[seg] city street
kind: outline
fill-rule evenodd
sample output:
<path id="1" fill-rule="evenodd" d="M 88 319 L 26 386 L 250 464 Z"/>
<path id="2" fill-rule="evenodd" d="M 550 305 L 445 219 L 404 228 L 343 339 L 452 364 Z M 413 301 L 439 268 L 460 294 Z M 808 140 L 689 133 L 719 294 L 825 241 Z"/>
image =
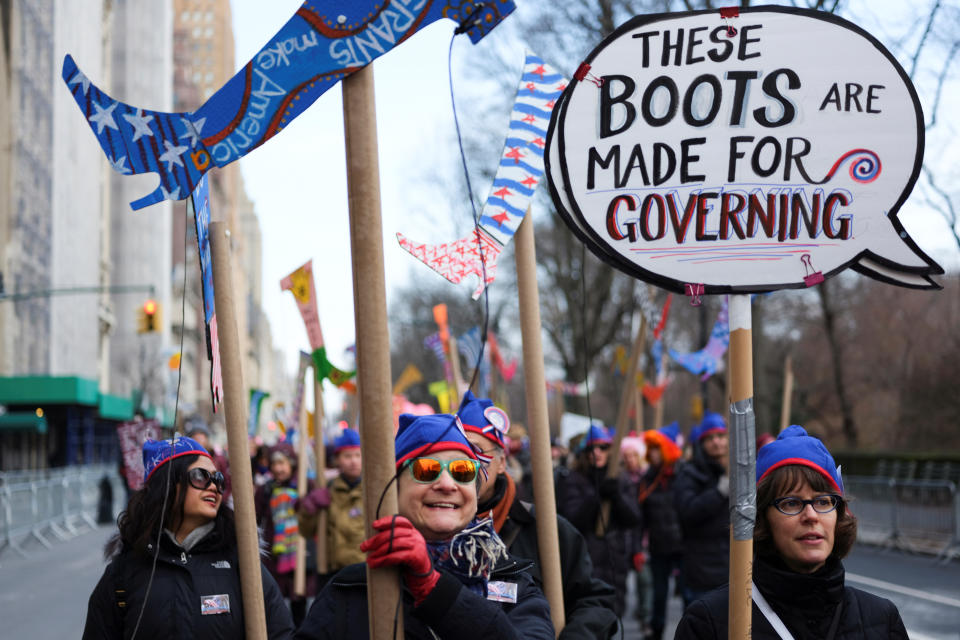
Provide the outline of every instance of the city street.
<path id="1" fill-rule="evenodd" d="M 48 639 L 79 638 L 83 628 L 88 597 L 103 570 L 102 548 L 113 528 L 104 527 L 62 543 L 55 543 L 52 549 L 31 548 L 28 559 L 9 552 L 0 553 L 0 619 L 3 625 L 3 637 Z M 849 584 L 888 598 L 898 606 L 912 640 L 960 640 L 960 562 L 955 560 L 947 566 L 938 565 L 930 556 L 915 556 L 863 546 L 856 549 L 845 562 Z M 675 598 L 670 600 L 668 612 L 668 638 L 681 613 L 681 602 Z M 630 613 L 625 620 L 626 638 L 636 638 L 639 629 Z"/>

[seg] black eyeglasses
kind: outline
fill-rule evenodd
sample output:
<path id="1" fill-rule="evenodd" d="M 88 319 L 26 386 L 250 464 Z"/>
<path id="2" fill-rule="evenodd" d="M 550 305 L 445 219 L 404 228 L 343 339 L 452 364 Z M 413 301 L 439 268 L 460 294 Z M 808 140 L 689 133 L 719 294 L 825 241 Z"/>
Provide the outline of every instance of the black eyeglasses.
<path id="1" fill-rule="evenodd" d="M 612 445 L 605 443 L 601 444 L 595 444 L 590 446 L 589 448 L 594 451 L 603 451 L 605 452 L 610 450 L 611 446 Z"/>
<path id="2" fill-rule="evenodd" d="M 816 513 L 825 514 L 835 510 L 842 500 L 841 496 L 833 494 L 823 494 L 807 500 L 796 497 L 790 496 L 779 498 L 773 501 L 773 505 L 777 510 L 786 515 L 791 516 L 799 515 L 805 509 L 807 505 L 811 505 Z"/>
<path id="3" fill-rule="evenodd" d="M 200 490 L 204 490 L 213 482 L 218 493 L 223 493 L 225 482 L 225 477 L 220 471 L 210 472 L 206 469 L 200 467 L 196 467 L 188 470 L 188 481 L 193 488 Z"/>

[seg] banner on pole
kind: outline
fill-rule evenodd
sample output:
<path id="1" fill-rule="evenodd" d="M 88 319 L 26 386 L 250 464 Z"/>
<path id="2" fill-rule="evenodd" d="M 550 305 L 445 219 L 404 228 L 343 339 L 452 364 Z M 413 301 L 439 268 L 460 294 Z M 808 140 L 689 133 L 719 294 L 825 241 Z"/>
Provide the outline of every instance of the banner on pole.
<path id="1" fill-rule="evenodd" d="M 123 423 L 117 426 L 117 432 L 123 463 L 124 478 L 129 489 L 133 491 L 139 490 L 143 484 L 144 469 L 143 465 L 142 450 L 143 443 L 148 439 L 159 439 L 161 434 L 159 421 L 155 419 L 143 419 L 139 418 L 132 421 Z"/>
<path id="2" fill-rule="evenodd" d="M 738 13 L 710 11 L 639 16 L 624 24 L 597 46 L 580 66 L 553 112 L 547 143 L 546 166 L 553 201 L 568 226 L 600 258 L 628 274 L 679 293 L 688 288 L 704 293 L 757 292 L 812 286 L 848 267 L 885 282 L 915 288 L 940 288 L 930 276 L 944 271 L 915 244 L 896 217 L 919 176 L 924 149 L 924 122 L 916 90 L 897 61 L 873 36 L 850 22 L 823 12 L 774 6 L 741 8 Z"/>
<path id="3" fill-rule="evenodd" d="M 490 192 L 481 212 L 477 227 L 465 237 L 453 242 L 434 245 L 413 242 L 398 232 L 397 237 L 401 247 L 452 283 L 457 284 L 470 274 L 477 276 L 478 285 L 471 297 L 478 299 L 485 287 L 494 281 L 499 257 L 523 220 L 544 171 L 543 157 L 548 124 L 553 107 L 567 85 L 567 79 L 530 50 L 525 53 L 524 65 L 499 165 Z"/>
<path id="4" fill-rule="evenodd" d="M 115 171 L 125 175 L 153 172 L 159 175 L 160 183 L 156 190 L 130 204 L 136 210 L 167 199 L 184 199 L 212 166 L 222 167 L 246 155 L 285 128 L 327 90 L 427 26 L 442 19 L 451 19 L 475 44 L 516 8 L 512 0 L 496 0 L 480 3 L 458 1 L 432 2 L 405 0 L 307 0 L 256 55 L 194 112 L 163 112 L 141 109 L 113 99 L 88 79 L 69 54 L 65 57 L 61 75 Z"/>
<path id="5" fill-rule="evenodd" d="M 211 215 L 208 180 L 203 176 L 187 201 L 188 215 L 193 217 L 195 223 L 201 275 L 207 354 L 208 359 L 211 363 L 210 384 L 213 411 L 217 412 L 217 405 L 223 401 L 223 385 L 219 347 L 219 340 L 215 310 L 213 271 L 209 237 L 209 227 Z"/>

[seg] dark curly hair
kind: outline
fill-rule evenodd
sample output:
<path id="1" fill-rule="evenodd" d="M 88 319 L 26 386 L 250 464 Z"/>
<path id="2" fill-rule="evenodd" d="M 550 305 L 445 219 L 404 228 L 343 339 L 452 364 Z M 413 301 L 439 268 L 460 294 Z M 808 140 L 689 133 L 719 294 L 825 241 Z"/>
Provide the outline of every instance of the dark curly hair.
<path id="1" fill-rule="evenodd" d="M 793 489 L 806 482 L 815 493 L 835 493 L 836 491 L 823 474 L 809 467 L 801 465 L 787 465 L 773 470 L 758 484 L 756 497 L 757 517 L 754 532 L 755 552 L 760 555 L 773 556 L 778 555 L 772 536 L 767 518 L 768 508 L 772 506 L 774 500 L 789 493 Z M 850 512 L 846 499 L 842 498 L 837 507 L 837 520 L 834 533 L 834 544 L 830 556 L 841 559 L 849 553 L 856 539 L 857 529 L 857 518 Z"/>
<path id="2" fill-rule="evenodd" d="M 186 492 L 180 489 L 187 484 L 187 471 L 200 455 L 184 455 L 173 459 L 157 468 L 143 488 L 131 495 L 126 510 L 120 513 L 117 522 L 119 530 L 107 543 L 103 554 L 108 559 L 123 550 L 130 549 L 140 554 L 149 555 L 148 545 L 156 542 L 161 522 L 164 500 L 167 507 L 162 518 L 164 528 L 175 532 L 183 519 L 184 502 Z M 214 531 L 224 544 L 235 546 L 235 529 L 233 511 L 222 503 L 216 516 Z"/>

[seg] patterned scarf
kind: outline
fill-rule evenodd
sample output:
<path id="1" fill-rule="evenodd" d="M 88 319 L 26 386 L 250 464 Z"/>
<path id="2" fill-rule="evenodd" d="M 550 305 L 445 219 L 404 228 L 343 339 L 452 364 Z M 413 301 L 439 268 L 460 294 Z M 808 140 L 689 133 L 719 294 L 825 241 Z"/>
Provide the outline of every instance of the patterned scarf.
<path id="1" fill-rule="evenodd" d="M 275 486 L 271 492 L 270 507 L 273 518 L 274 528 L 273 546 L 271 550 L 276 559 L 277 573 L 287 573 L 295 570 L 296 558 L 296 540 L 298 533 L 298 528 L 294 504 L 298 496 L 297 489 L 289 487 Z"/>
<path id="2" fill-rule="evenodd" d="M 461 531 L 448 540 L 438 541 L 427 541 L 427 547 L 435 568 L 444 570 L 452 574 L 470 590 L 484 597 L 487 597 L 487 581 L 498 559 L 507 557 L 506 547 L 494 529 L 493 522 L 489 517 L 479 520 L 475 518 Z"/>

